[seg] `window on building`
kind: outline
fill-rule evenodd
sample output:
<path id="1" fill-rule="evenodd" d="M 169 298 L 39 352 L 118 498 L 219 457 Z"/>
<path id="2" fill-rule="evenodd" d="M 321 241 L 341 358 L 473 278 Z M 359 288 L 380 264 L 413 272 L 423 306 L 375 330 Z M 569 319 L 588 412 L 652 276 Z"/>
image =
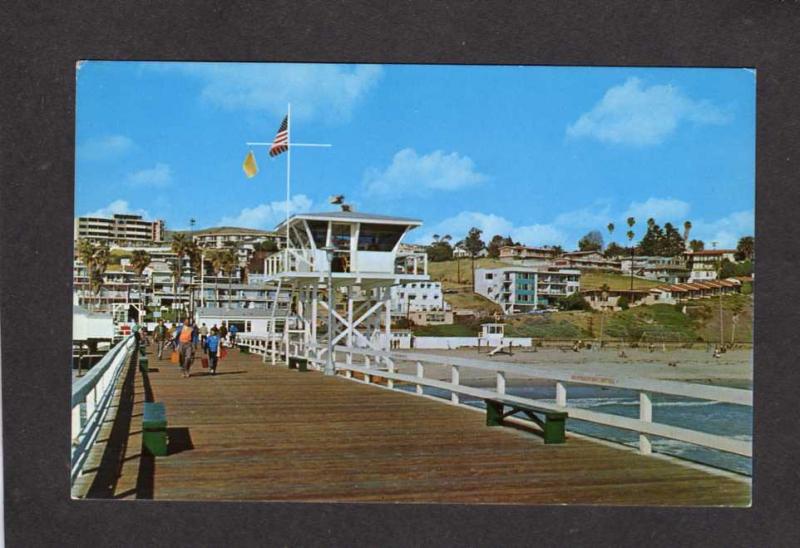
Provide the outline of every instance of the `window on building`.
<path id="1" fill-rule="evenodd" d="M 323 248 L 326 244 L 328 225 L 328 221 L 306 220 L 313 237 L 316 248 Z"/>
<path id="2" fill-rule="evenodd" d="M 332 226 L 332 230 L 331 234 L 332 244 L 336 249 L 346 250 L 350 250 L 351 232 L 351 224 L 338 224 L 334 223 Z"/>
<path id="3" fill-rule="evenodd" d="M 385 252 L 392 251 L 399 240 L 406 230 L 406 226 L 386 225 L 363 223 L 360 226 L 358 244 L 358 250 L 367 251 L 378 251 Z"/>

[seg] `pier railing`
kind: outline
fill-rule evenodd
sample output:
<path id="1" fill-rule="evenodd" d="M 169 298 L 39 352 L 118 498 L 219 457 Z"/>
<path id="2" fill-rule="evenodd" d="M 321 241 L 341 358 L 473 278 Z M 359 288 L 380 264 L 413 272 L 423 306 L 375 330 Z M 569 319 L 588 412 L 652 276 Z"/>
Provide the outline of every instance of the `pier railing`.
<path id="1" fill-rule="evenodd" d="M 586 371 L 553 369 L 544 367 L 408 352 L 381 352 L 359 348 L 337 346 L 334 351 L 345 354 L 345 362 L 335 360 L 336 368 L 349 376 L 354 372 L 362 374 L 365 382 L 370 382 L 370 376 L 386 379 L 388 388 L 394 388 L 394 381 L 415 384 L 417 394 L 422 394 L 424 386 L 450 391 L 452 404 L 460 404 L 460 396 L 487 399 L 501 397 L 509 401 L 568 412 L 570 418 L 639 433 L 639 449 L 642 454 L 652 454 L 650 435 L 684 442 L 752 458 L 752 442 L 653 421 L 652 394 L 662 394 L 737 405 L 752 406 L 752 391 L 682 382 L 607 376 Z M 634 390 L 639 393 L 639 419 L 589 410 L 569 404 L 567 383 Z M 555 385 L 555 403 L 510 395 L 506 389 L 508 374 L 552 381 Z M 461 372 L 465 367 L 495 373 L 495 388 L 479 388 L 467 386 L 460 382 Z M 425 364 L 435 364 L 450 367 L 450 381 L 432 379 L 425 376 Z M 396 373 L 397 365 L 403 361 L 415 364 L 415 374 Z M 354 364 L 354 356 L 361 358 L 362 364 Z"/>
<path id="2" fill-rule="evenodd" d="M 369 383 L 382 378 L 384 388 L 400 390 L 399 384 L 412 385 L 417 395 L 424 395 L 423 387 L 435 388 L 450 393 L 449 403 L 457 405 L 466 405 L 461 398 L 494 399 L 500 397 L 508 401 L 568 412 L 570 418 L 638 433 L 638 447 L 641 454 L 651 454 L 653 450 L 651 436 L 670 439 L 741 456 L 752 458 L 752 442 L 735 438 L 654 421 L 653 414 L 653 395 L 658 394 L 752 407 L 754 398 L 751 390 L 706 385 L 686 382 L 611 376 L 584 370 L 567 370 L 559 368 L 402 351 L 387 352 L 339 345 L 334 348 L 335 371 L 355 380 L 354 373 L 359 373 L 359 381 Z M 568 385 L 594 386 L 638 391 L 639 413 L 637 418 L 595 411 L 569 404 Z M 554 398 L 547 400 L 529 398 L 508 394 L 506 378 L 510 375 L 554 382 Z M 289 356 L 308 359 L 312 368 L 323 369 L 326 359 L 326 346 L 317 344 L 306 345 L 290 340 L 288 346 Z M 253 336 L 238 340 L 253 353 L 278 355 L 286 360 L 286 340 L 276 338 L 274 343 L 263 336 Z M 481 387 L 469 386 L 461 381 L 463 369 L 475 369 L 493 373 L 494 387 Z M 426 365 L 449 367 L 449 381 L 426 376 Z M 413 365 L 413 373 L 398 373 L 401 364 Z"/>
<path id="3" fill-rule="evenodd" d="M 115 346 L 84 376 L 72 384 L 71 401 L 72 444 L 71 465 L 71 481 L 75 481 L 81 472 L 87 457 L 99 433 L 101 426 L 110 406 L 117 381 L 125 365 L 129 360 L 136 347 L 134 336 L 127 336 Z"/>
<path id="4" fill-rule="evenodd" d="M 334 350 L 335 369 L 351 379 L 356 372 L 362 376 L 362 382 L 370 383 L 375 378 L 384 379 L 388 389 L 396 389 L 395 382 L 414 385 L 416 394 L 423 395 L 423 386 L 450 392 L 450 403 L 462 406 L 462 396 L 480 399 L 492 399 L 500 397 L 508 401 L 568 412 L 570 418 L 639 433 L 639 449 L 642 454 L 651 454 L 653 450 L 651 436 L 675 440 L 745 457 L 752 458 L 752 444 L 748 441 L 653 421 L 653 393 L 753 407 L 752 390 L 705 385 L 685 382 L 618 377 L 578 370 L 566 370 L 544 367 L 402 351 L 384 352 L 338 345 Z M 569 404 L 567 384 L 611 387 L 639 392 L 639 418 L 635 418 L 595 411 Z M 511 395 L 507 393 L 507 375 L 527 377 L 554 382 L 554 402 Z M 470 368 L 490 372 L 495 375 L 495 387 L 481 388 L 466 385 L 461 382 L 461 370 Z M 449 367 L 450 380 L 433 379 L 425 375 L 427 364 Z M 414 364 L 414 374 L 396 372 L 400 363 Z M 325 360 L 320 357 L 310 359 L 320 368 Z M 312 345 L 318 353 L 322 346 Z"/>

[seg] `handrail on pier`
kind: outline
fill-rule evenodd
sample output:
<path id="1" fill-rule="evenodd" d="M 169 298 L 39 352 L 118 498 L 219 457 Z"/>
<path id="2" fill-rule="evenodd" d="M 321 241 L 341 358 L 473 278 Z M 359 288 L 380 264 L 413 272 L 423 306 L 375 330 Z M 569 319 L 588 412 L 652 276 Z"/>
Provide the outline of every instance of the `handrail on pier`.
<path id="1" fill-rule="evenodd" d="M 468 358 L 399 351 L 390 352 L 337 345 L 334 349 L 335 368 L 349 378 L 355 373 L 362 375 L 364 382 L 369 383 L 373 377 L 386 379 L 386 388 L 393 389 L 395 381 L 416 385 L 416 394 L 423 395 L 423 386 L 451 392 L 451 404 L 462 405 L 461 396 L 483 399 L 502 398 L 509 401 L 568 412 L 570 418 L 639 433 L 639 449 L 642 454 L 651 454 L 653 450 L 650 435 L 684 442 L 746 457 L 752 458 L 753 442 L 653 421 L 652 393 L 661 394 L 753 407 L 752 390 L 713 386 L 685 382 L 610 376 L 581 370 L 567 370 L 514 363 L 477 360 Z M 639 418 L 634 418 L 594 411 L 568 404 L 567 383 L 634 390 L 639 392 Z M 506 377 L 508 373 L 555 382 L 555 403 L 510 395 L 506 391 Z M 460 380 L 462 368 L 472 368 L 495 372 L 496 383 L 494 388 L 478 388 L 463 385 Z M 310 365 L 320 369 L 324 363 L 325 345 L 290 345 L 289 354 L 308 358 Z M 450 381 L 427 378 L 425 374 L 425 363 L 450 366 Z M 415 375 L 395 372 L 399 362 L 416 363 Z M 363 356 L 363 365 L 353 363 L 353 356 Z M 266 346 L 254 345 L 253 352 L 267 351 Z M 337 352 L 345 355 L 346 361 L 336 360 Z M 280 353 L 286 352 L 281 343 Z"/>
<path id="2" fill-rule="evenodd" d="M 72 432 L 73 441 L 71 459 L 71 479 L 72 483 L 80 474 L 87 457 L 99 433 L 102 422 L 109 408 L 117 381 L 122 370 L 136 348 L 135 338 L 130 334 L 111 349 L 88 373 L 73 384 L 71 398 Z"/>

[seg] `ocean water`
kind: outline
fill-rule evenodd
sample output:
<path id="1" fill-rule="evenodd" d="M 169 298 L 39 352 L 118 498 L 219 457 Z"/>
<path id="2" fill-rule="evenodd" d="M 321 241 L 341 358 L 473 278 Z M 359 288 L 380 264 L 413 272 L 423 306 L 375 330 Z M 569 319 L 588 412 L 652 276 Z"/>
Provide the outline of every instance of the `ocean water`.
<path id="1" fill-rule="evenodd" d="M 653 408 L 653 421 L 742 440 L 752 441 L 752 407 L 658 394 L 652 394 Z M 594 411 L 634 418 L 639 417 L 639 396 L 637 391 L 614 388 L 576 385 L 567 385 L 568 405 L 590 409 Z M 679 441 L 656 437 L 650 437 L 654 452 L 675 456 L 683 459 L 750 476 L 753 472 L 751 459 Z M 638 448 L 638 433 L 591 423 L 575 419 L 567 419 L 567 430 L 573 432 Z M 555 403 L 555 386 L 517 386 L 507 388 L 507 394 Z M 424 394 L 447 399 L 451 398 L 448 391 L 425 387 Z M 483 401 L 463 396 L 461 402 L 484 409 Z M 402 386 L 404 390 L 414 391 L 414 386 Z"/>

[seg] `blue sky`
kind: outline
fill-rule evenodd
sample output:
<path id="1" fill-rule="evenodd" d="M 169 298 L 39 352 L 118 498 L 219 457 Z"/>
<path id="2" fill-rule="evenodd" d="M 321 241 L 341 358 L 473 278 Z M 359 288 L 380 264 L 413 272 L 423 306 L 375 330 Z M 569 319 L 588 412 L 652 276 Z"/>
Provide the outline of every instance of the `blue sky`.
<path id="1" fill-rule="evenodd" d="M 748 69 L 679 69 L 482 66 L 83 62 L 77 70 L 76 215 L 139 212 L 149 218 L 163 218 L 171 229 L 186 229 L 193 216 L 199 228 L 223 224 L 272 229 L 285 215 L 286 154 L 270 160 L 264 148 L 255 148 L 260 173 L 248 180 L 240 167 L 251 141 L 271 141 L 291 101 L 293 141 L 332 144 L 330 149 L 292 149 L 292 210 L 328 211 L 327 196 L 341 193 L 360 211 L 421 218 L 425 224 L 411 234 L 409 240 L 427 244 L 434 233 L 461 238 L 472 225 L 483 229 L 485 240 L 502 233 L 530 245 L 558 244 L 571 249 L 588 230 L 599 229 L 608 242 L 607 223 L 618 225 L 612 240 L 624 241 L 625 219 L 634 215 L 638 240 L 649 217 L 681 227 L 686 219 L 694 223 L 691 236 L 729 248 L 754 231 L 755 151 L 755 72 Z"/>

